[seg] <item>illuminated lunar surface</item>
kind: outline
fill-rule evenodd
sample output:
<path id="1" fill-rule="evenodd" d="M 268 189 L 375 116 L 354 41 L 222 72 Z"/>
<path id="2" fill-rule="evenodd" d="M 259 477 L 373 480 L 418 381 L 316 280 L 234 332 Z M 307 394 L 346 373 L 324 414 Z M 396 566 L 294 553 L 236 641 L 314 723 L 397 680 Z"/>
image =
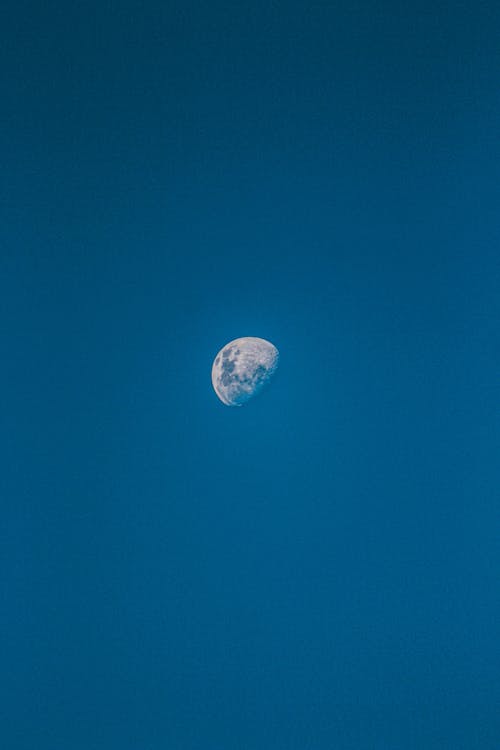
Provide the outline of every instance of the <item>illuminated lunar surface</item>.
<path id="1" fill-rule="evenodd" d="M 212 368 L 212 383 L 215 391 L 220 400 L 227 406 L 240 406 L 258 393 L 277 370 L 279 355 L 277 348 L 267 340 L 255 337 L 243 337 L 234 340 L 225 345 L 216 356 Z"/>

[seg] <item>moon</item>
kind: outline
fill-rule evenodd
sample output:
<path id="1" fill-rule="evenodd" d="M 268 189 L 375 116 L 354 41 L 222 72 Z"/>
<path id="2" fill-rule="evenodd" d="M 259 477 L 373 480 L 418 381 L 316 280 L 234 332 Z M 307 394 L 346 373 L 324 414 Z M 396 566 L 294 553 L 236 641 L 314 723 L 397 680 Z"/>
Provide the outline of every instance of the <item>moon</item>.
<path id="1" fill-rule="evenodd" d="M 256 337 L 243 337 L 234 340 L 225 345 L 215 357 L 212 368 L 212 383 L 215 391 L 220 400 L 227 406 L 241 406 L 260 391 L 276 371 L 278 365 L 279 353 L 277 348 L 267 340 Z"/>

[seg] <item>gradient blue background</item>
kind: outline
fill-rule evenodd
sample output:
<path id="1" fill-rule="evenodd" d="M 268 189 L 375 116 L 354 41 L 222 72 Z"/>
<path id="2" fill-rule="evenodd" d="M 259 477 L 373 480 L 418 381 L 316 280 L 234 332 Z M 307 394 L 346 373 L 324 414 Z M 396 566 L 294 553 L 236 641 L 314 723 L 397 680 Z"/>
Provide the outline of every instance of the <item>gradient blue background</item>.
<path id="1" fill-rule="evenodd" d="M 5 2 L 1 11 L 1 365 L 0 745 L 12 750 L 497 750 L 500 735 L 496 590 L 499 464 L 497 332 L 499 323 L 500 31 L 498 3 L 293 2 L 239 3 L 163 2 Z M 269 338 L 281 351 L 281 368 L 267 391 L 242 409 L 225 408 L 210 386 L 211 361 L 224 342 L 243 334 Z"/>

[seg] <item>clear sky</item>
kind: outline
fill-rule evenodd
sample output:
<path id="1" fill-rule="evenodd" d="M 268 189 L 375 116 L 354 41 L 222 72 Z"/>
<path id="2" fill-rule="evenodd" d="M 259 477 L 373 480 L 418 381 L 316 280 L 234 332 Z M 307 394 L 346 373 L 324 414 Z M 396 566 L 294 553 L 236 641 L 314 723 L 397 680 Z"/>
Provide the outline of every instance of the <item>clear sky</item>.
<path id="1" fill-rule="evenodd" d="M 168 2 L 4 2 L 1 12 L 1 330 L 0 747 L 14 750 L 498 750 L 500 737 L 497 585 L 499 460 L 498 395 L 500 112 L 500 10 L 497 2 Z M 241 409 L 227 408 L 216 398 L 209 379 L 213 357 L 225 342 L 240 336 L 266 337 L 280 349 L 280 368 L 268 389 Z"/>

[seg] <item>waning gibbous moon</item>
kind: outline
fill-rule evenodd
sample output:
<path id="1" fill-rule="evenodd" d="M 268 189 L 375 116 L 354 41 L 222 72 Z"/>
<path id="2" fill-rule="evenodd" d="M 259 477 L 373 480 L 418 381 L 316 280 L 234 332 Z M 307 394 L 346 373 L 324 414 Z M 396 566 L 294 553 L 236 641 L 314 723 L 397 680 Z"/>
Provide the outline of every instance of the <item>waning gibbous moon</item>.
<path id="1" fill-rule="evenodd" d="M 279 353 L 277 348 L 267 340 L 255 337 L 243 337 L 234 340 L 225 345 L 216 356 L 212 368 L 212 383 L 215 391 L 220 400 L 227 406 L 241 406 L 260 391 L 276 371 L 278 365 Z"/>

